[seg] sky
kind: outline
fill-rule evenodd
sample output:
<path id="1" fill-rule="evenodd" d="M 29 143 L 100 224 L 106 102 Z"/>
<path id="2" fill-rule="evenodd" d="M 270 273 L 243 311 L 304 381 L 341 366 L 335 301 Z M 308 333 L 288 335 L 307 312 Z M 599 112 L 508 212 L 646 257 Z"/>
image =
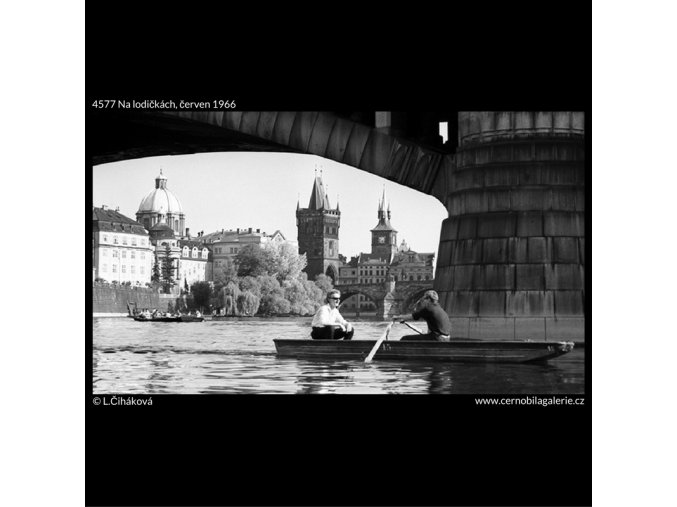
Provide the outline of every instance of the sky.
<path id="1" fill-rule="evenodd" d="M 153 157 L 103 164 L 93 167 L 92 190 L 93 206 L 106 205 L 133 219 L 143 198 L 155 188 L 155 180 L 161 169 L 167 180 L 167 188 L 179 199 L 192 237 L 202 230 L 206 234 L 222 229 L 250 228 L 259 229 L 269 234 L 279 229 L 287 239 L 297 240 L 295 211 L 299 200 L 302 208 L 308 207 L 316 169 L 321 174 L 332 208 L 339 202 L 342 223 L 339 232 L 339 252 L 348 258 L 371 250 L 371 229 L 378 223 L 377 210 L 384 188 L 391 207 L 391 223 L 397 231 L 398 246 L 404 239 L 413 251 L 437 253 L 442 220 L 448 217 L 445 207 L 436 198 L 361 170 L 313 155 L 278 153 L 229 152 Z"/>

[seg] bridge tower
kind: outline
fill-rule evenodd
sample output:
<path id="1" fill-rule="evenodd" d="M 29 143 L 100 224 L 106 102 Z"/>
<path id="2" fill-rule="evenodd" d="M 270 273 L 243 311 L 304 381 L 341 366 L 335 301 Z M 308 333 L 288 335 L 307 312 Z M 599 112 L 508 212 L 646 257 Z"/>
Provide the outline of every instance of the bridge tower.
<path id="1" fill-rule="evenodd" d="M 397 251 L 397 231 L 392 226 L 390 222 L 391 217 L 390 204 L 386 197 L 385 185 L 384 187 L 382 197 L 379 202 L 378 215 L 378 224 L 371 231 L 372 236 L 371 249 L 371 254 L 379 254 L 388 258 L 388 262 L 392 261 L 393 256 Z"/>
<path id="2" fill-rule="evenodd" d="M 451 165 L 445 199 L 449 215 L 442 225 L 438 260 L 434 285 L 445 309 L 451 317 L 454 335 L 492 339 L 585 340 L 584 282 L 585 250 L 585 151 L 584 116 L 582 112 L 460 112 L 459 117 L 459 146 Z"/>
<path id="3" fill-rule="evenodd" d="M 338 278 L 339 270 L 339 243 L 340 211 L 338 203 L 335 209 L 330 206 L 329 199 L 322 180 L 322 175 L 318 176 L 316 169 L 314 182 L 308 207 L 300 209 L 300 201 L 297 205 L 296 213 L 298 236 L 299 254 L 306 254 L 307 264 L 305 270 L 309 280 L 313 280 L 319 274 L 327 274 L 335 283 Z"/>

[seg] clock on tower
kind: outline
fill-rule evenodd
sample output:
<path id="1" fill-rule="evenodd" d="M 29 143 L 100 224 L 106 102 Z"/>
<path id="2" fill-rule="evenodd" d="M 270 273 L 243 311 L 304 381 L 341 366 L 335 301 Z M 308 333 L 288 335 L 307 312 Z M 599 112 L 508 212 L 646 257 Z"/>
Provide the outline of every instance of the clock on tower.
<path id="1" fill-rule="evenodd" d="M 384 244 L 385 242 L 385 237 L 383 236 L 379 236 L 378 239 L 378 243 L 380 244 Z"/>

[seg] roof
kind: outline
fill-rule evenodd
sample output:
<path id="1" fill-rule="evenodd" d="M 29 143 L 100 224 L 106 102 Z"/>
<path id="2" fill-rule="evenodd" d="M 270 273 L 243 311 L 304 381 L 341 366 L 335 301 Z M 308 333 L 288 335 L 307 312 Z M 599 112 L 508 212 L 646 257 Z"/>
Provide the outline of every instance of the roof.
<path id="1" fill-rule="evenodd" d="M 178 240 L 178 245 L 182 248 L 186 246 L 190 248 L 190 249 L 195 248 L 201 249 L 205 248 L 209 249 L 205 243 L 201 241 L 193 239 L 187 240 L 189 239 L 182 239 Z"/>
<path id="2" fill-rule="evenodd" d="M 181 204 L 176 196 L 169 190 L 165 188 L 157 188 L 150 191 L 142 200 L 139 206 L 138 212 L 158 212 L 175 214 L 176 213 L 183 213 Z"/>
<path id="3" fill-rule="evenodd" d="M 383 230 L 387 231 L 398 232 L 397 230 L 392 227 L 389 220 L 385 219 L 386 220 L 380 220 L 379 222 L 374 229 L 371 229 L 371 231 L 378 231 Z"/>
<path id="4" fill-rule="evenodd" d="M 316 176 L 314 180 L 313 189 L 312 188 L 308 209 L 316 210 L 327 209 L 331 209 L 330 205 L 321 177 Z"/>
<path id="5" fill-rule="evenodd" d="M 150 228 L 150 233 L 151 237 L 155 240 L 162 239 L 171 239 L 175 238 L 175 234 L 172 228 L 168 226 L 165 222 L 159 222 Z"/>
<path id="6" fill-rule="evenodd" d="M 137 213 L 142 212 L 154 212 L 177 214 L 183 213 L 181 205 L 178 199 L 167 187 L 167 178 L 162 173 L 162 169 L 160 169 L 160 173 L 155 179 L 155 189 L 150 191 L 142 200 L 139 206 Z"/>
<path id="7" fill-rule="evenodd" d="M 409 263 L 423 263 L 426 265 L 432 265 L 435 255 L 434 253 L 420 253 L 409 250 L 408 251 L 395 253 L 392 262 L 393 265 Z M 413 260 L 409 261 L 410 256 Z"/>
<path id="8" fill-rule="evenodd" d="M 377 263 L 375 262 L 385 263 L 389 263 L 389 255 L 385 255 L 376 253 L 361 253 L 359 257 L 358 264 L 361 264 L 370 262 Z"/>
<path id="9" fill-rule="evenodd" d="M 124 233 L 129 233 L 147 236 L 148 234 L 142 224 L 116 211 L 94 207 L 92 211 L 92 218 L 94 230 Z"/>

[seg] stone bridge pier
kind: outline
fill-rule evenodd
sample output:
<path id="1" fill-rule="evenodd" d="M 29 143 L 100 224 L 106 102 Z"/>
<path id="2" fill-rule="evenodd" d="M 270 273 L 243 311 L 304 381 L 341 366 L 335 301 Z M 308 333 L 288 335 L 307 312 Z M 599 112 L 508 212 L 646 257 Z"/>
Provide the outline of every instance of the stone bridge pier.
<path id="1" fill-rule="evenodd" d="M 459 112 L 459 146 L 447 173 L 446 200 L 449 218 L 443 221 L 434 284 L 443 305 L 452 320 L 453 334 L 457 336 L 488 339 L 584 340 L 585 322 L 584 308 L 585 224 L 584 113 L 560 112 Z"/>

